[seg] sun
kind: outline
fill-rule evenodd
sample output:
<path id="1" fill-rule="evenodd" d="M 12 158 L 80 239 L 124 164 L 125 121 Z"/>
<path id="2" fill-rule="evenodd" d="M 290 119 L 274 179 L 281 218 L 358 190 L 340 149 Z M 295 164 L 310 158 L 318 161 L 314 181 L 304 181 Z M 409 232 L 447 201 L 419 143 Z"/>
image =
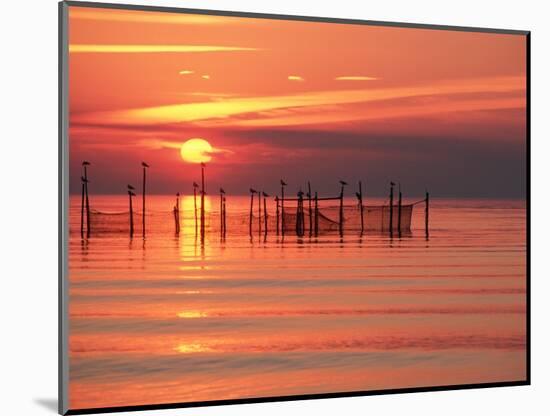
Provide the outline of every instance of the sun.
<path id="1" fill-rule="evenodd" d="M 195 163 L 208 162 L 212 159 L 211 154 L 213 149 L 209 142 L 201 138 L 193 138 L 188 140 L 181 145 L 180 153 L 182 158 L 185 162 L 191 163 Z"/>

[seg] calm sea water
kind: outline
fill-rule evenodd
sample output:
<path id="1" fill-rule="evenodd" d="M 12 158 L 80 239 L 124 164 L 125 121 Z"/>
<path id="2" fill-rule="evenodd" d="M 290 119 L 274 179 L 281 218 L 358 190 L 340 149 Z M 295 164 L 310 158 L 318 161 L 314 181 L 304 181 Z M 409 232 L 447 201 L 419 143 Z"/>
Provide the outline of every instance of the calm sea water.
<path id="1" fill-rule="evenodd" d="M 520 380 L 526 377 L 526 209 L 522 201 L 484 200 L 433 200 L 430 209 L 430 237 L 424 237 L 424 205 L 414 207 L 411 235 L 391 238 L 386 234 L 327 233 L 315 238 L 287 235 L 283 241 L 274 234 L 247 236 L 248 197 L 227 197 L 227 235 L 223 241 L 217 231 L 215 212 L 203 242 L 195 234 L 192 196 L 181 199 L 182 227 L 179 237 L 174 234 L 171 196 L 150 196 L 147 201 L 147 238 L 137 235 L 130 239 L 125 228 L 113 233 L 92 234 L 86 241 L 80 238 L 80 197 L 71 197 L 69 265 L 70 291 L 70 408 L 84 408 L 227 399 Z M 91 208 L 115 214 L 127 210 L 127 197 L 92 196 Z M 127 224 L 127 215 L 109 216 L 104 224 Z M 216 197 L 204 204 L 210 213 L 219 209 Z M 141 199 L 134 200 L 139 212 Z"/>

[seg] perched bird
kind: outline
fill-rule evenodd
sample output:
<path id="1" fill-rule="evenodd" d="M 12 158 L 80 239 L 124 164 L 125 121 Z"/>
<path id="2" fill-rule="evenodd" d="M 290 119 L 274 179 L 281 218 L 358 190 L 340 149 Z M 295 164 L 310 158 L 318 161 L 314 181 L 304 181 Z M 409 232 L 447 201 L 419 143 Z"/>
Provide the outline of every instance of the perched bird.
<path id="1" fill-rule="evenodd" d="M 148 168 L 149 168 L 149 165 L 146 163 L 142 161 L 141 164 L 143 167 Z"/>
<path id="2" fill-rule="evenodd" d="M 87 161 L 83 161 L 82 164 L 82 166 L 89 166 L 90 164 L 91 163 Z"/>
<path id="3" fill-rule="evenodd" d="M 270 196 L 265 192 L 262 192 L 263 197 L 266 198 Z"/>
<path id="4" fill-rule="evenodd" d="M 358 199 L 361 199 L 361 195 L 357 192 L 355 194 Z"/>
<path id="5" fill-rule="evenodd" d="M 343 186 L 348 185 L 347 182 L 340 180 L 339 183 Z"/>
<path id="6" fill-rule="evenodd" d="M 395 184 L 394 182 L 390 182 L 390 184 L 392 187 L 396 185 Z"/>
<path id="7" fill-rule="evenodd" d="M 304 194 L 301 190 L 297 193 L 298 198 L 299 197 L 302 197 Z"/>
<path id="8" fill-rule="evenodd" d="M 223 188 L 220 188 L 220 192 L 221 194 L 225 194 L 225 192 Z"/>
<path id="9" fill-rule="evenodd" d="M 258 192 L 252 188 L 249 189 L 250 193 L 253 193 L 254 194 Z"/>
<path id="10" fill-rule="evenodd" d="M 282 186 L 286 186 L 288 184 L 286 183 L 285 183 L 281 178 L 280 183 Z"/>
<path id="11" fill-rule="evenodd" d="M 131 185 L 128 184 L 127 186 L 128 190 L 134 190 L 135 188 Z"/>
<path id="12" fill-rule="evenodd" d="M 129 195 L 133 196 L 137 196 L 136 195 L 134 192 L 130 191 L 127 191 L 129 192 Z"/>
<path id="13" fill-rule="evenodd" d="M 179 191 L 178 193 L 177 191 L 176 196 L 179 197 L 180 195 Z"/>
<path id="14" fill-rule="evenodd" d="M 195 182 L 193 182 L 193 186 L 194 188 L 198 188 L 200 186 Z"/>
<path id="15" fill-rule="evenodd" d="M 85 183 L 89 183 L 89 180 L 87 179 L 82 176 L 81 177 L 81 181 Z"/>

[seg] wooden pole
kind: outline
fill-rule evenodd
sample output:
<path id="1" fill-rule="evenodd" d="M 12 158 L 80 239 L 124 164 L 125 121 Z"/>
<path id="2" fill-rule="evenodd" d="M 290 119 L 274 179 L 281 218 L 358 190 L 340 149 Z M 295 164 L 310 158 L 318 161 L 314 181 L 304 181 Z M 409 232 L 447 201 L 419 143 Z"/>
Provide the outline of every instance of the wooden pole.
<path id="1" fill-rule="evenodd" d="M 180 196 L 179 191 L 176 195 L 176 200 L 177 218 L 177 234 L 181 233 L 180 232 Z"/>
<path id="2" fill-rule="evenodd" d="M 173 208 L 173 212 L 175 224 L 175 233 L 178 234 L 178 230 L 177 217 L 177 208 L 175 205 Z"/>
<path id="3" fill-rule="evenodd" d="M 129 198 L 129 202 L 130 222 L 130 236 L 132 239 L 134 232 L 134 227 L 133 214 L 132 195 L 132 191 L 129 190 L 128 192 Z"/>
<path id="4" fill-rule="evenodd" d="M 400 184 L 399 185 L 398 205 L 398 232 L 400 238 L 401 236 L 401 231 L 402 211 L 402 194 Z"/>
<path id="5" fill-rule="evenodd" d="M 226 198 L 224 194 L 223 201 L 223 236 L 225 239 L 226 233 Z"/>
<path id="6" fill-rule="evenodd" d="M 194 183 L 193 187 L 194 195 L 194 210 L 195 228 L 195 236 L 197 233 L 198 227 L 197 200 L 197 188 Z"/>
<path id="7" fill-rule="evenodd" d="M 430 237 L 429 236 L 429 193 L 430 192 L 426 191 L 425 206 L 425 230 L 426 238 Z"/>
<path id="8" fill-rule="evenodd" d="M 267 235 L 268 229 L 268 221 L 266 203 L 266 196 L 264 195 L 263 203 L 264 211 L 264 234 Z"/>
<path id="9" fill-rule="evenodd" d="M 275 199 L 276 203 L 276 231 L 277 237 L 279 234 L 279 198 L 277 195 Z"/>
<path id="10" fill-rule="evenodd" d="M 281 183 L 281 233 L 284 237 L 285 229 L 285 221 L 284 202 L 284 185 L 285 184 Z"/>
<path id="11" fill-rule="evenodd" d="M 261 197 L 261 193 L 262 192 L 258 191 L 258 227 L 259 225 L 258 233 L 261 234 Z"/>
<path id="12" fill-rule="evenodd" d="M 393 204 L 394 192 L 393 185 L 394 187 L 393 181 L 390 186 L 390 208 L 389 231 L 391 236 L 393 233 Z"/>
<path id="13" fill-rule="evenodd" d="M 205 197 L 205 164 L 201 162 L 201 238 L 205 239 L 204 238 L 205 230 L 205 209 L 204 205 Z"/>
<path id="14" fill-rule="evenodd" d="M 305 218 L 304 201 L 303 196 L 302 194 L 301 201 L 301 235 L 304 236 L 305 234 Z"/>
<path id="15" fill-rule="evenodd" d="M 343 235 L 343 203 L 344 189 L 344 185 L 341 186 L 340 201 L 339 220 L 339 227 L 340 235 Z"/>
<path id="16" fill-rule="evenodd" d="M 89 210 L 88 189 L 87 166 L 91 164 L 87 161 L 82 161 L 83 172 L 83 176 L 81 176 L 82 184 L 81 210 L 81 237 L 84 238 L 84 209 L 86 209 L 86 215 L 87 221 L 86 225 L 87 229 L 87 235 L 89 238 L 90 221 L 89 214 L 90 214 Z"/>
<path id="17" fill-rule="evenodd" d="M 176 235 L 179 235 L 180 230 L 179 223 L 179 193 L 177 193 L 176 196 L 176 203 L 174 207 L 174 215 L 175 227 L 175 231 Z"/>
<path id="18" fill-rule="evenodd" d="M 146 167 L 144 163 L 142 161 L 143 171 L 143 177 L 142 198 L 142 235 L 144 239 L 145 237 L 146 232 L 145 230 L 145 226 L 146 222 L 145 218 L 146 210 L 145 202 L 146 198 Z"/>
<path id="19" fill-rule="evenodd" d="M 220 215 L 220 233 L 222 237 L 223 235 L 223 229 L 224 225 L 223 220 L 223 194 L 224 193 L 220 192 Z"/>
<path id="20" fill-rule="evenodd" d="M 318 221 L 319 217 L 318 202 L 318 196 L 316 191 L 315 194 L 315 235 L 317 238 L 318 234 L 318 227 L 319 223 Z"/>
<path id="21" fill-rule="evenodd" d="M 296 232 L 299 237 L 303 236 L 304 232 L 304 221 L 303 200 L 303 193 L 301 190 L 298 194 L 297 214 L 296 217 Z"/>
<path id="22" fill-rule="evenodd" d="M 89 194 L 88 187 L 88 183 L 86 180 L 85 187 L 85 191 L 86 197 L 85 195 L 86 203 L 86 215 L 87 233 L 86 231 L 87 237 L 90 237 L 91 229 L 91 227 L 90 222 L 91 224 L 90 213 Z"/>
<path id="23" fill-rule="evenodd" d="M 301 202 L 301 236 L 304 236 L 305 234 L 305 217 L 304 202 L 303 197 L 302 195 Z"/>
<path id="24" fill-rule="evenodd" d="M 250 211 L 249 226 L 249 232 L 251 238 L 252 236 L 252 225 L 253 209 L 253 205 L 254 195 L 251 191 L 250 207 Z"/>
<path id="25" fill-rule="evenodd" d="M 300 193 L 298 193 L 298 202 L 296 205 L 296 235 L 300 235 Z"/>
<path id="26" fill-rule="evenodd" d="M 309 225 L 309 235 L 311 238 L 312 232 L 312 220 L 313 222 L 312 215 L 312 207 L 311 188 L 309 180 L 308 183 L 308 195 L 307 193 L 308 199 L 308 205 Z"/>
<path id="27" fill-rule="evenodd" d="M 360 211 L 361 229 L 361 233 L 363 233 L 364 229 L 364 212 L 363 201 L 362 196 L 363 198 L 362 189 L 362 183 L 363 182 L 359 181 L 359 197 Z"/>
<path id="28" fill-rule="evenodd" d="M 85 183 L 86 182 L 82 181 L 82 187 L 81 206 L 81 221 L 80 226 L 81 238 L 84 238 L 84 214 L 85 194 Z"/>
<path id="29" fill-rule="evenodd" d="M 91 220 L 90 219 L 90 210 L 89 197 L 88 184 L 87 167 L 88 166 L 84 165 L 84 182 L 85 194 L 86 216 L 86 224 L 87 232 L 86 230 L 87 237 L 90 237 L 90 224 Z"/>

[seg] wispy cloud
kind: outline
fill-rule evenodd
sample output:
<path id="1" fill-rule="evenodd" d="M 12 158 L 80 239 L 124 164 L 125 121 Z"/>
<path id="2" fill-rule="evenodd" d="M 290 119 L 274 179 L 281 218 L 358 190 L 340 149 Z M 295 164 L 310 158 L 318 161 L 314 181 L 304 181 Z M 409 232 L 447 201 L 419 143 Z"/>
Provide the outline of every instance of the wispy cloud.
<path id="1" fill-rule="evenodd" d="M 310 108 L 308 112 L 287 111 L 287 115 L 269 116 L 261 118 L 237 119 L 223 123 L 236 126 L 247 127 L 279 127 L 313 125 L 320 125 L 334 123 L 368 121 L 386 119 L 424 117 L 447 113 L 498 110 L 521 108 L 525 106 L 525 99 L 519 97 L 484 99 L 468 99 L 464 97 L 457 97 L 456 99 L 442 100 L 445 102 L 423 103 L 400 102 L 397 98 L 390 107 L 374 108 L 369 106 L 368 110 L 361 108 L 349 108 L 345 105 L 340 109 L 328 112 L 322 107 Z M 209 124 L 219 123 L 221 122 L 213 121 Z"/>
<path id="2" fill-rule="evenodd" d="M 178 72 L 180 73 L 178 74 L 183 75 L 187 75 L 192 74 L 195 72 L 191 70 L 182 70 Z"/>
<path id="3" fill-rule="evenodd" d="M 300 81 L 298 82 L 304 81 L 304 78 L 300 76 L 294 75 L 290 75 L 289 77 L 288 75 L 288 80 L 293 81 Z"/>
<path id="4" fill-rule="evenodd" d="M 211 92 L 188 92 L 190 93 L 185 93 L 185 95 L 201 97 L 205 97 L 213 99 L 225 98 L 234 97 L 238 96 L 238 94 L 223 93 Z"/>
<path id="5" fill-rule="evenodd" d="M 172 141 L 163 139 L 151 138 L 146 138 L 138 141 L 137 145 L 151 150 L 168 149 L 180 149 L 184 141 Z M 208 153 L 215 155 L 233 154 L 234 152 L 232 150 L 225 148 L 212 146 L 212 150 Z"/>
<path id="6" fill-rule="evenodd" d="M 213 101 L 172 105 L 116 111 L 75 115 L 72 121 L 85 123 L 140 124 L 146 125 L 180 123 L 184 122 L 208 124 L 222 120 L 225 125 L 272 125 L 299 124 L 303 122 L 334 122 L 358 119 L 371 119 L 375 117 L 391 117 L 393 113 L 402 115 L 413 114 L 466 110 L 469 108 L 484 109 L 520 107 L 526 103 L 521 93 L 525 88 L 525 77 L 507 77 L 457 80 L 410 87 L 320 91 L 291 95 L 229 98 Z M 378 110 L 372 107 L 368 112 L 357 107 L 353 113 L 340 107 L 353 104 L 387 103 L 392 100 L 401 100 L 398 107 L 384 105 Z M 517 94 L 511 97 L 502 94 Z M 325 111 L 330 106 L 331 112 Z"/>
<path id="7" fill-rule="evenodd" d="M 69 12 L 71 19 L 91 20 L 122 22 L 176 24 L 203 25 L 208 24 L 229 24 L 233 22 L 241 24 L 247 19 L 232 19 L 227 17 L 176 13 L 153 12 L 114 10 L 97 10 L 86 8 L 71 7 Z"/>
<path id="8" fill-rule="evenodd" d="M 210 79 L 210 75 L 205 75 L 207 74 L 201 76 L 203 79 L 208 80 Z"/>
<path id="9" fill-rule="evenodd" d="M 231 46 L 205 45 L 163 45 L 141 44 L 71 44 L 69 47 L 69 53 L 193 53 L 216 52 L 252 51 L 256 51 L 260 49 L 254 48 Z"/>
<path id="10" fill-rule="evenodd" d="M 145 147 L 152 150 L 165 149 L 180 149 L 183 143 L 179 142 L 175 142 L 166 140 L 150 138 L 142 139 L 136 143 L 140 146 Z"/>
<path id="11" fill-rule="evenodd" d="M 379 78 L 367 76 L 339 76 L 335 78 L 335 80 L 340 81 L 367 81 L 378 80 Z"/>

